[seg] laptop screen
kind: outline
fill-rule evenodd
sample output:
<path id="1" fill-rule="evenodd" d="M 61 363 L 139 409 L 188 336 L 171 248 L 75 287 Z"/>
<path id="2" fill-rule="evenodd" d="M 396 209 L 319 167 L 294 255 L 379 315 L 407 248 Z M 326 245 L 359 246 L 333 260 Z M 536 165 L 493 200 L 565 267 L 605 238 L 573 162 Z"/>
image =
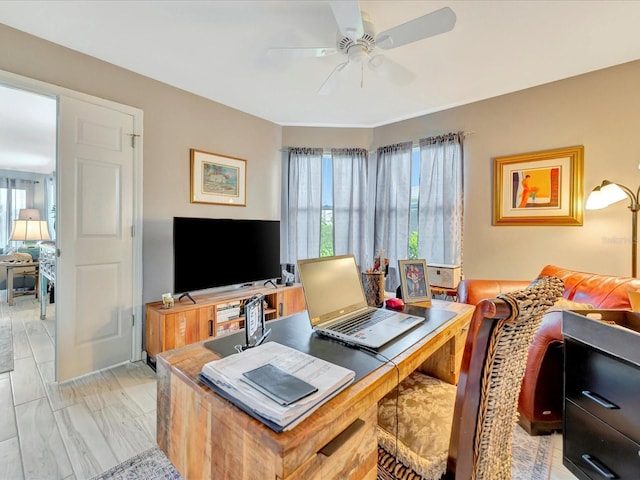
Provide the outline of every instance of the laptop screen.
<path id="1" fill-rule="evenodd" d="M 308 312 L 313 326 L 366 307 L 367 305 L 363 290 L 359 271 L 353 255 L 343 255 L 345 256 L 325 257 L 298 261 L 298 269 L 305 297 Z"/>

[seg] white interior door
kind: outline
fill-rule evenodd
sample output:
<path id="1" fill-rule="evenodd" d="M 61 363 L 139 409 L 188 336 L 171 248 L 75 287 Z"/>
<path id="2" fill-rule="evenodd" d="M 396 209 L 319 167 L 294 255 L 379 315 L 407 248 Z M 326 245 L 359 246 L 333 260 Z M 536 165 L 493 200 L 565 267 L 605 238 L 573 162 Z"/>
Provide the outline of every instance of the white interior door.
<path id="1" fill-rule="evenodd" d="M 134 157 L 131 136 L 134 132 L 134 118 L 130 114 L 65 96 L 59 96 L 58 206 L 57 233 L 58 245 L 56 303 L 56 379 L 61 381 L 132 359 L 132 320 L 134 312 L 133 289 L 134 268 L 132 231 L 134 206 L 133 191 Z"/>

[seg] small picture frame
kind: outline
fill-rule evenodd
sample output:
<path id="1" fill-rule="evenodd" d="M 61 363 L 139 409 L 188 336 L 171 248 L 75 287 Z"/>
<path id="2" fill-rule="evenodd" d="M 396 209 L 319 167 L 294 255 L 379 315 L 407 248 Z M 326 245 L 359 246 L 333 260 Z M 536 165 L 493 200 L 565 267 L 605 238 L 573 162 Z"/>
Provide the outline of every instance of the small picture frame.
<path id="1" fill-rule="evenodd" d="M 192 148 L 190 152 L 191 160 L 191 203 L 204 203 L 234 206 L 246 206 L 246 160 L 197 150 Z"/>
<path id="2" fill-rule="evenodd" d="M 427 262 L 423 259 L 412 259 L 410 260 L 398 260 L 400 277 L 402 297 L 405 304 L 424 302 L 430 302 L 432 297 L 428 280 Z"/>

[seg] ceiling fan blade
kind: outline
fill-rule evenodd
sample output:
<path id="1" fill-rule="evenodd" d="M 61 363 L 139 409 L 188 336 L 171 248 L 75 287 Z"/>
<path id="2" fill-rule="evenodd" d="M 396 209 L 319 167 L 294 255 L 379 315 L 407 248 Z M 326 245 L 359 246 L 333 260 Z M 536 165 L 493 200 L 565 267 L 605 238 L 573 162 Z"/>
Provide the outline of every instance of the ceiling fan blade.
<path id="1" fill-rule="evenodd" d="M 269 48 L 266 53 L 270 56 L 293 58 L 316 57 L 322 57 L 337 54 L 337 49 L 333 47 L 311 47 L 307 48 Z"/>
<path id="2" fill-rule="evenodd" d="M 456 15 L 449 7 L 445 7 L 397 26 L 382 32 L 377 35 L 376 40 L 376 45 L 383 49 L 390 49 L 450 31 L 455 26 L 456 20 Z"/>
<path id="3" fill-rule="evenodd" d="M 352 39 L 357 39 L 362 37 L 364 33 L 364 29 L 363 25 L 362 16 L 359 4 L 357 0 L 333 0 L 329 2 L 334 16 L 338 25 L 340 32 L 344 35 Z"/>
<path id="4" fill-rule="evenodd" d="M 338 82 L 339 73 L 347 70 L 350 64 L 349 60 L 336 66 L 333 71 L 332 71 L 318 91 L 318 95 L 328 95 L 334 91 L 337 88 Z"/>
<path id="5" fill-rule="evenodd" d="M 415 78 L 415 74 L 410 70 L 382 55 L 376 55 L 371 57 L 368 63 L 369 68 L 375 73 L 381 77 L 386 79 L 399 86 L 404 86 L 410 84 Z"/>

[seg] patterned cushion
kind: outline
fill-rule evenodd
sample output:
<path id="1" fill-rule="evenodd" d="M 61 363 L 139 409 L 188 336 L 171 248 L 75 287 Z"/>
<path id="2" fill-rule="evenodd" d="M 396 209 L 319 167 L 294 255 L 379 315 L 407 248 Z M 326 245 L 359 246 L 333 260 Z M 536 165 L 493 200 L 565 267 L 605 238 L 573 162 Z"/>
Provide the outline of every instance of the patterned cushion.
<path id="1" fill-rule="evenodd" d="M 396 408 L 396 391 L 391 392 L 379 403 L 378 416 L 378 442 L 381 447 L 392 455 L 397 451 L 397 459 L 423 477 L 438 479 L 445 473 L 456 393 L 456 386 L 441 381 L 415 371 L 400 384 L 397 396 L 398 403 Z M 396 428 L 396 411 L 399 418 L 400 427 Z M 396 444 L 396 430 L 398 430 L 398 440 Z"/>

